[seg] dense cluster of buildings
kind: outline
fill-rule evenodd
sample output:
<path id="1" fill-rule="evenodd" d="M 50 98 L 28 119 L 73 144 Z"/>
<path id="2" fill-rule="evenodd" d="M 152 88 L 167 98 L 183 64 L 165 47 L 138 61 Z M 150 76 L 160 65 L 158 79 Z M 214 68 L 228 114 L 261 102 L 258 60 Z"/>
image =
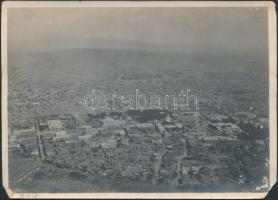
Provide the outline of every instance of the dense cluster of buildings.
<path id="1" fill-rule="evenodd" d="M 169 188 L 177 188 L 183 191 L 187 188 L 229 184 L 226 188 L 237 187 L 252 190 L 267 188 L 268 178 L 268 162 L 264 159 L 268 158 L 268 118 L 249 105 L 249 101 L 243 101 L 249 109 L 244 109 L 238 105 L 229 104 L 229 108 L 220 101 L 223 101 L 214 89 L 207 90 L 208 95 L 200 100 L 198 113 L 179 110 L 132 110 L 104 112 L 100 111 L 82 112 L 77 97 L 84 95 L 89 88 L 75 90 L 69 86 L 51 90 L 41 87 L 36 88 L 30 85 L 28 80 L 21 80 L 17 78 L 22 72 L 10 67 L 12 71 L 9 84 L 9 150 L 11 154 L 15 154 L 25 157 L 34 157 L 76 176 L 89 183 L 95 183 L 101 180 L 107 180 L 111 187 L 119 180 L 127 182 L 127 192 L 136 183 L 148 183 L 155 187 L 165 186 Z M 159 78 L 163 81 L 143 81 L 122 76 L 117 79 L 111 87 L 113 93 L 118 87 L 127 92 L 134 91 L 138 82 L 144 89 L 157 88 L 155 92 L 163 94 L 163 90 L 173 91 L 172 83 L 184 85 L 175 78 L 164 80 L 162 71 Z M 66 112 L 60 112 L 61 107 L 66 107 Z M 76 113 L 73 106 L 79 106 Z M 183 76 L 182 72 L 175 75 Z M 51 177 L 51 171 L 47 172 Z M 100 89 L 105 89 L 105 85 Z"/>
<path id="2" fill-rule="evenodd" d="M 93 181 L 96 177 L 123 178 L 131 181 L 148 182 L 154 185 L 164 184 L 182 188 L 214 184 L 219 184 L 224 180 L 236 185 L 241 185 L 245 183 L 246 175 L 243 171 L 236 174 L 236 176 L 230 175 L 233 170 L 231 163 L 231 152 L 223 151 L 223 144 L 232 148 L 238 147 L 240 137 L 247 132 L 239 128 L 237 119 L 219 114 L 212 114 L 202 115 L 197 112 L 172 112 L 165 110 L 147 110 L 141 111 L 86 114 L 74 115 L 58 115 L 42 116 L 32 119 L 19 121 L 14 124 L 9 135 L 10 149 L 24 156 L 36 156 L 42 160 L 64 169 L 77 171 Z M 264 140 L 258 143 L 262 148 L 265 144 Z M 145 115 L 150 117 L 144 121 L 140 121 Z"/>

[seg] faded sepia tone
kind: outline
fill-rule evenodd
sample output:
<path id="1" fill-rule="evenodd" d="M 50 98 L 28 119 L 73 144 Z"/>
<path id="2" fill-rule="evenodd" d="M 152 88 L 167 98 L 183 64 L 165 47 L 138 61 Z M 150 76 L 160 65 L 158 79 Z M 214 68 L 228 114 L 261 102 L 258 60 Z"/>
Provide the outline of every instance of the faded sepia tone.
<path id="1" fill-rule="evenodd" d="M 138 6 L 70 7 L 15 7 L 7 8 L 6 22 L 7 26 L 7 98 L 8 186 L 13 192 L 20 193 L 183 193 L 223 192 L 236 193 L 263 193 L 269 190 L 272 183 L 270 175 L 270 132 L 277 129 L 273 121 L 275 116 L 268 111 L 277 106 L 270 103 L 270 97 L 274 94 L 270 87 L 277 79 L 269 78 L 277 72 L 269 67 L 271 63 L 270 56 L 269 7 L 267 6 L 201 7 L 180 6 L 163 7 Z"/>

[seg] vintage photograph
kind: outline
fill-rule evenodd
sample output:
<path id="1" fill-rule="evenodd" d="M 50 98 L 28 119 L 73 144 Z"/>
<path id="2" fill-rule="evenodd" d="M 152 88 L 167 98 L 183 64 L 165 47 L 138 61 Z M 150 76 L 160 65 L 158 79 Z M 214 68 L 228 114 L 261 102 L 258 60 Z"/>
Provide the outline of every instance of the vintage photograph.
<path id="1" fill-rule="evenodd" d="M 3 183 L 8 194 L 13 197 L 34 198 L 51 197 L 138 198 L 197 198 L 199 194 L 210 198 L 227 193 L 223 198 L 245 198 L 264 197 L 276 181 L 276 144 L 277 140 L 276 101 L 276 26 L 275 5 L 269 2 L 46 2 L 5 2 L 2 6 L 1 38 L 2 42 L 2 150 Z"/>

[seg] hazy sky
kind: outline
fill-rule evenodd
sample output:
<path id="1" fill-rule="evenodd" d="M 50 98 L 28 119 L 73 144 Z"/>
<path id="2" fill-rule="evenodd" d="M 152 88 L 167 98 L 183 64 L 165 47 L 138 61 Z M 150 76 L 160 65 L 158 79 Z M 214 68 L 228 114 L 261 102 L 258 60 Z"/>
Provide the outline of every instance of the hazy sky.
<path id="1" fill-rule="evenodd" d="M 83 41 L 86 45 L 86 40 L 99 39 L 105 40 L 110 39 L 130 40 L 150 44 L 182 45 L 186 48 L 207 49 L 219 51 L 224 49 L 233 52 L 243 52 L 253 54 L 259 54 L 267 51 L 267 10 L 264 8 L 39 8 L 13 8 L 8 10 L 8 45 L 10 51 L 22 50 L 39 51 L 45 51 L 77 46 Z M 95 46 L 91 43 L 92 48 Z"/>

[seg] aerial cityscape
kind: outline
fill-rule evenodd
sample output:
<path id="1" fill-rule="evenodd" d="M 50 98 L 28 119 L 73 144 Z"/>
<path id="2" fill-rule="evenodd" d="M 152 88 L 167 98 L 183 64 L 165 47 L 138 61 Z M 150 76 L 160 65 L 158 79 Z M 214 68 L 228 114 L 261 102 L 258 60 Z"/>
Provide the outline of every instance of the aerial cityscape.
<path id="1" fill-rule="evenodd" d="M 60 12 L 46 9 L 40 12 L 24 8 L 9 12 L 8 47 L 8 113 L 9 183 L 12 190 L 18 192 L 213 192 L 257 192 L 269 190 L 269 136 L 268 71 L 266 11 L 262 8 L 255 11 L 248 8 L 224 10 L 201 8 L 196 12 L 189 8 L 184 8 L 153 10 L 134 8 L 120 12 L 116 7 L 108 12 L 101 8 L 71 11 L 60 8 Z M 233 35 L 236 35 L 242 39 L 233 40 Z M 176 21 L 172 24 L 171 19 Z"/>

